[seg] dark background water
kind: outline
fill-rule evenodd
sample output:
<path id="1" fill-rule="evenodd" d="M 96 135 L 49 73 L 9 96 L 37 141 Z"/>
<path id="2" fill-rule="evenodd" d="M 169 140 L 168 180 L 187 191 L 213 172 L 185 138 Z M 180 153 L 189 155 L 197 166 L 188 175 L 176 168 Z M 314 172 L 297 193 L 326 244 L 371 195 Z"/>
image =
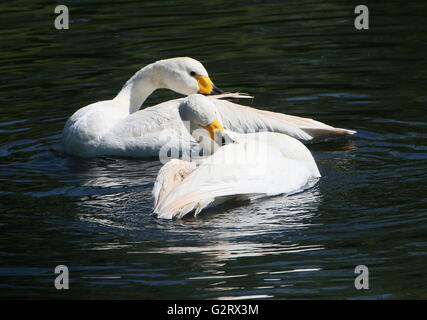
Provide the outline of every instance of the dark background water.
<path id="1" fill-rule="evenodd" d="M 66 1 L 70 11 L 70 29 L 58 31 L 53 26 L 55 1 L 1 1 L 0 6 L 0 82 L 0 298 L 228 298 L 369 298 L 390 299 L 427 298 L 427 205 L 426 146 L 427 62 L 426 1 L 386 1 L 366 2 L 370 10 L 370 30 L 358 31 L 353 27 L 355 1 L 222 1 L 205 2 L 158 1 Z M 176 56 L 191 56 L 203 62 L 216 84 L 228 91 L 241 91 L 256 95 L 251 106 L 316 119 L 332 125 L 357 130 L 358 134 L 348 139 L 310 146 L 323 177 L 312 190 L 290 197 L 276 197 L 247 204 L 229 204 L 193 218 L 176 221 L 159 220 L 151 212 L 151 187 L 161 163 L 155 161 L 105 158 L 81 159 L 62 154 L 60 135 L 65 121 L 76 109 L 93 102 L 113 97 L 128 78 L 141 67 L 156 60 Z M 70 268 L 70 290 L 57 291 L 54 287 L 54 267 L 62 263 Z M 368 265 L 370 273 L 370 290 L 356 290 L 354 269 L 358 264 Z M 145 104 L 152 105 L 176 97 L 174 93 L 159 89 Z"/>

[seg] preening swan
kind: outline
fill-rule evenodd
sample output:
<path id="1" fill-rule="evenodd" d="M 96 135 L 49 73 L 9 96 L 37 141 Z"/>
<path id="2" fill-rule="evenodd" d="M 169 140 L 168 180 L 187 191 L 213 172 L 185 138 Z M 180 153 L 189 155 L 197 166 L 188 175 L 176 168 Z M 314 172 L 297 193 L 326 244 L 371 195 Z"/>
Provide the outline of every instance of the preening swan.
<path id="1" fill-rule="evenodd" d="M 215 100 L 196 94 L 188 97 L 180 103 L 179 112 L 183 121 L 189 121 L 191 134 L 202 145 L 204 149 L 213 154 L 202 160 L 200 164 L 176 159 L 171 160 L 160 169 L 153 189 L 154 211 L 159 217 L 171 219 L 175 217 L 180 218 L 193 211 L 197 214 L 206 207 L 210 207 L 231 199 L 249 200 L 261 197 L 282 194 L 290 194 L 301 191 L 308 187 L 310 182 L 321 176 L 314 159 L 309 150 L 299 141 L 287 135 L 278 133 L 264 132 L 241 134 L 224 129 L 222 123 L 225 119 L 216 111 Z"/>
<path id="2" fill-rule="evenodd" d="M 104 156 L 153 157 L 158 156 L 161 148 L 167 145 L 177 149 L 181 152 L 189 153 L 197 144 L 182 124 L 178 111 L 178 107 L 182 99 L 171 100 L 139 111 L 142 104 L 151 93 L 160 88 L 167 88 L 184 95 L 199 93 L 207 95 L 223 92 L 215 87 L 203 65 L 199 61 L 186 57 L 179 57 L 155 62 L 139 70 L 134 76 L 129 79 L 114 99 L 94 103 L 80 109 L 71 116 L 66 123 L 63 132 L 63 143 L 67 153 L 84 157 Z M 218 112 L 224 120 L 223 124 L 225 128 L 238 132 L 258 131 L 263 130 L 285 133 L 298 139 L 307 141 L 317 137 L 321 138 L 339 134 L 352 134 L 354 131 L 332 127 L 314 120 L 259 110 L 218 99 L 233 96 L 233 94 L 218 95 L 211 98 Z"/>

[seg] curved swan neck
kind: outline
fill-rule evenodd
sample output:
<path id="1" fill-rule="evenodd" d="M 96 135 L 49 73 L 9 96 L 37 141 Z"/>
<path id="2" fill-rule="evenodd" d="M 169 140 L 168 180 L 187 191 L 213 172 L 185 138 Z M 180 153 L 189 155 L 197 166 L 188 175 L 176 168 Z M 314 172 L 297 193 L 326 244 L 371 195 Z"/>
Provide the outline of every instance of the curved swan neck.
<path id="1" fill-rule="evenodd" d="M 152 65 L 148 65 L 140 70 L 131 77 L 126 83 L 121 90 L 113 100 L 118 102 L 119 105 L 126 109 L 131 114 L 139 110 L 143 103 L 148 97 L 148 96 L 158 88 L 155 84 L 154 77 L 153 79 Z"/>

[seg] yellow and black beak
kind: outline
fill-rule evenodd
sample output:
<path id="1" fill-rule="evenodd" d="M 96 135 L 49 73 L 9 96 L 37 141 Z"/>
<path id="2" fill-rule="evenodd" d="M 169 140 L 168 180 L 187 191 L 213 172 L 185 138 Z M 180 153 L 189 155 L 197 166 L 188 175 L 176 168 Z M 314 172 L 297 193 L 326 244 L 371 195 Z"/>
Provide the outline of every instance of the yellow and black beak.
<path id="1" fill-rule="evenodd" d="M 195 75 L 196 81 L 197 79 L 199 89 L 198 93 L 205 95 L 209 95 L 225 93 L 223 91 L 214 85 L 211 79 L 207 76 Z"/>
<path id="2" fill-rule="evenodd" d="M 223 127 L 218 120 L 219 119 L 215 119 L 211 124 L 204 126 L 201 127 L 208 131 L 212 140 L 216 140 L 218 138 L 217 136 L 217 132 L 219 132 L 224 133 L 224 129 Z"/>

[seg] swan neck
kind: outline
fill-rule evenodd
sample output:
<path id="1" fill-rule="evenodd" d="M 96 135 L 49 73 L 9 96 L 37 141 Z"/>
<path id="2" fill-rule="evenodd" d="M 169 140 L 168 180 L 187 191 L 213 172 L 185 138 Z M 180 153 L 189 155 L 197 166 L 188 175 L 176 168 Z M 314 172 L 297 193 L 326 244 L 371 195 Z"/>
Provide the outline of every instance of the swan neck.
<path id="1" fill-rule="evenodd" d="M 154 83 L 152 73 L 151 67 L 147 66 L 138 71 L 134 76 L 129 79 L 118 94 L 114 99 L 121 107 L 125 108 L 131 114 L 139 110 L 144 102 L 157 88 Z"/>

